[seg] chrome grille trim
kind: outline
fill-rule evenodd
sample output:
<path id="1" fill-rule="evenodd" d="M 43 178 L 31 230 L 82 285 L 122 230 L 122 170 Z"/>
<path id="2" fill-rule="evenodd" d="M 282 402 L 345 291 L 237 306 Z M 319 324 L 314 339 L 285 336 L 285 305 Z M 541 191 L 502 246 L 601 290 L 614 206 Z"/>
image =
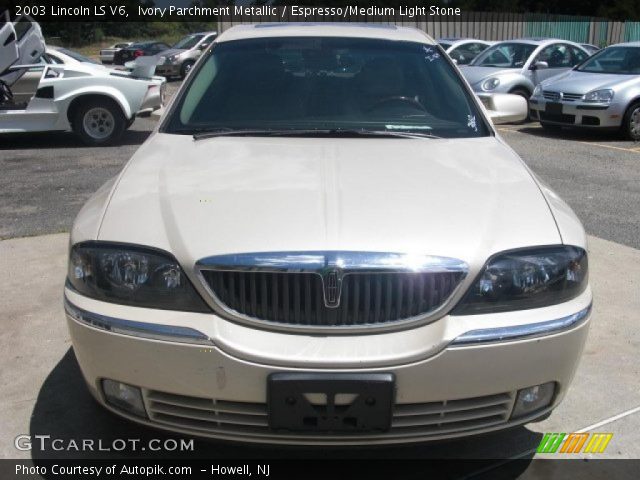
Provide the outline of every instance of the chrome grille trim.
<path id="1" fill-rule="evenodd" d="M 584 95 L 575 93 L 563 92 L 559 92 L 553 91 L 543 90 L 543 96 L 546 100 L 557 101 L 564 101 L 571 102 L 576 101 L 582 99 Z"/>
<path id="2" fill-rule="evenodd" d="M 338 251 L 312 252 L 275 252 L 222 255 L 205 258 L 196 263 L 196 272 L 207 295 L 207 300 L 216 313 L 226 318 L 271 329 L 289 330 L 293 329 L 351 333 L 355 330 L 368 329 L 393 329 L 417 322 L 433 319 L 447 307 L 469 272 L 467 264 L 454 258 L 392 253 Z"/>
<path id="3" fill-rule="evenodd" d="M 471 433 L 475 430 L 493 427 L 508 423 L 515 399 L 515 392 L 510 392 L 471 398 L 408 404 L 396 404 L 393 409 L 391 430 L 383 433 L 365 434 L 306 433 L 278 431 L 271 430 L 268 425 L 268 412 L 266 403 L 254 403 L 226 401 L 172 394 L 149 390 L 143 391 L 145 403 L 150 420 L 160 426 L 165 425 L 201 435 L 230 435 L 240 438 L 248 439 L 252 438 L 282 440 L 282 441 L 302 439 L 313 441 L 358 439 L 359 440 L 386 440 L 437 437 L 441 435 Z"/>

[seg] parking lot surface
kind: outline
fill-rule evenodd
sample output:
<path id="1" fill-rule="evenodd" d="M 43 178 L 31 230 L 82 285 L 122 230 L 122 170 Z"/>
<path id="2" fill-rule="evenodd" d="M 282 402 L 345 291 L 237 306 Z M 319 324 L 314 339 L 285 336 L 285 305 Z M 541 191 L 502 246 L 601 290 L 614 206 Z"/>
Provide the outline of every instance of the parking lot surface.
<path id="1" fill-rule="evenodd" d="M 570 132 L 546 133 L 536 124 L 499 126 L 500 133 L 541 179 L 550 185 L 576 210 L 590 235 L 590 274 L 594 297 L 594 313 L 589 339 L 573 385 L 564 402 L 548 420 L 504 432 L 461 440 L 404 447 L 365 449 L 276 449 L 196 441 L 195 452 L 183 455 L 204 458 L 279 458 L 295 456 L 310 458 L 532 458 L 544 432 L 612 432 L 614 436 L 604 456 L 611 458 L 640 458 L 640 395 L 636 384 L 640 369 L 640 332 L 637 327 L 640 313 L 640 145 L 608 135 Z M 77 458 L 80 453 L 41 450 L 21 451 L 14 447 L 14 438 L 19 434 L 46 435 L 69 440 L 87 438 L 109 442 L 116 438 L 165 438 L 174 436 L 133 425 L 104 411 L 91 399 L 85 387 L 71 347 L 61 303 L 66 264 L 67 233 L 76 214 L 87 198 L 106 180 L 116 174 L 156 124 L 152 119 L 138 119 L 125 135 L 122 145 L 103 148 L 85 148 L 70 134 L 15 135 L 0 137 L 0 238 L 0 266 L 6 280 L 0 284 L 0 295 L 4 301 L 0 380 L 0 423 L 5 434 L 0 443 L 1 458 Z M 163 453 L 129 452 L 86 452 L 86 457 L 167 456 Z M 169 93 L 174 93 L 178 83 L 171 83 Z"/>

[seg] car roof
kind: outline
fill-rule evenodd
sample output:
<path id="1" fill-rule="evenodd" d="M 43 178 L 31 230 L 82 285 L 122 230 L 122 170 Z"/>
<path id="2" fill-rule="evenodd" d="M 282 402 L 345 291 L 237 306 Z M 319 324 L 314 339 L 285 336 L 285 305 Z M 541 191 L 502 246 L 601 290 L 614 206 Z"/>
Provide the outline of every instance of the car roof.
<path id="1" fill-rule="evenodd" d="M 632 42 L 627 42 L 610 45 L 610 47 L 635 47 L 640 47 L 640 41 L 634 41 Z"/>
<path id="2" fill-rule="evenodd" d="M 252 38 L 317 36 L 328 37 L 346 37 L 380 39 L 400 41 L 410 41 L 435 45 L 435 41 L 424 32 L 415 28 L 383 24 L 370 24 L 348 23 L 266 23 L 234 26 L 224 32 L 217 38 L 217 42 L 221 42 Z"/>

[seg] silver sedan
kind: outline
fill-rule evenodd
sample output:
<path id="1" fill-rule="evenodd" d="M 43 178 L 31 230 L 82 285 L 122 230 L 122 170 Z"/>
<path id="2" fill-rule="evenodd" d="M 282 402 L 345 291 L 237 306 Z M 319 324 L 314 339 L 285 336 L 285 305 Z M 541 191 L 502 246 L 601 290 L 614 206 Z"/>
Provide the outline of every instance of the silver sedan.
<path id="1" fill-rule="evenodd" d="M 528 99 L 537 84 L 549 78 L 569 70 L 590 56 L 588 52 L 578 44 L 564 40 L 532 38 L 499 42 L 488 48 L 477 56 L 468 66 L 462 66 L 459 68 L 475 92 L 504 93 L 511 93 L 520 95 Z"/>
<path id="2" fill-rule="evenodd" d="M 630 42 L 611 46 L 602 50 L 571 71 L 543 82 L 536 88 L 530 100 L 531 117 L 540 121 L 543 127 L 554 128 L 564 125 L 575 127 L 621 129 L 626 136 L 634 140 L 640 140 L 640 42 Z"/>

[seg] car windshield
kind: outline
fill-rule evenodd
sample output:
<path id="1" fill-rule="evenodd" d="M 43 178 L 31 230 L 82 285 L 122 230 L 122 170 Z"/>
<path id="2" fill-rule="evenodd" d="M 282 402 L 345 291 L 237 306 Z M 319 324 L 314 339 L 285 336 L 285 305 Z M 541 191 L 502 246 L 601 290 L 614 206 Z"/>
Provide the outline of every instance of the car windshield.
<path id="1" fill-rule="evenodd" d="M 335 133 L 392 133 L 398 135 L 416 133 L 426 136 L 451 137 L 475 137 L 489 135 L 488 128 L 469 92 L 465 89 L 458 73 L 433 45 L 411 42 L 356 38 L 318 37 L 285 37 L 252 39 L 223 42 L 215 46 L 192 76 L 163 131 L 184 134 L 212 131 L 249 131 L 253 133 L 271 131 L 281 135 L 296 131 L 312 134 L 315 129 Z"/>
<path id="2" fill-rule="evenodd" d="M 99 62 L 84 56 L 76 52 L 63 48 L 57 48 L 57 51 L 74 59 L 80 62 L 85 63 L 98 64 Z"/>
<path id="3" fill-rule="evenodd" d="M 190 35 L 183 38 L 170 48 L 177 49 L 185 49 L 185 50 L 193 48 L 204 36 L 199 34 L 197 35 Z"/>
<path id="4" fill-rule="evenodd" d="M 522 68 L 537 46 L 532 44 L 516 42 L 506 42 L 491 46 L 479 55 L 470 65 L 475 66 L 509 68 Z"/>
<path id="5" fill-rule="evenodd" d="M 640 47 L 610 47 L 594 54 L 575 70 L 590 73 L 621 74 L 636 75 L 640 74 Z"/>

